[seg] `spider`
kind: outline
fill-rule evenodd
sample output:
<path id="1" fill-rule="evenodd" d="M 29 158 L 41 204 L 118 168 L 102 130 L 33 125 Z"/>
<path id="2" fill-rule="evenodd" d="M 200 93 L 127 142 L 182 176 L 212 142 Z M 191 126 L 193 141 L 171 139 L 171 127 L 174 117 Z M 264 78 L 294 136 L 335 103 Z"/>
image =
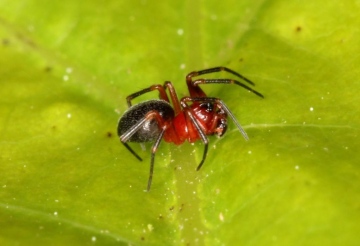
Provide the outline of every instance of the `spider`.
<path id="1" fill-rule="evenodd" d="M 208 135 L 215 135 L 219 137 L 223 136 L 227 129 L 227 117 L 229 116 L 245 139 L 248 140 L 248 136 L 239 123 L 233 114 L 220 98 L 212 97 L 208 97 L 199 86 L 203 84 L 234 84 L 242 87 L 262 98 L 265 96 L 238 80 L 221 78 L 215 79 L 211 79 L 193 78 L 201 75 L 224 71 L 233 75 L 254 86 L 254 83 L 240 74 L 226 67 L 215 67 L 189 73 L 186 77 L 186 81 L 188 89 L 190 95 L 182 98 L 179 100 L 172 82 L 166 81 L 163 85 L 157 84 L 131 94 L 126 98 L 129 108 L 119 120 L 117 131 L 121 142 L 138 160 L 142 161 L 141 157 L 129 146 L 127 142 L 154 142 L 151 149 L 150 173 L 148 178 L 147 191 L 149 191 L 151 186 L 153 175 L 155 154 L 162 139 L 168 142 L 178 145 L 182 144 L 186 140 L 191 143 L 200 140 L 204 143 L 204 149 L 202 159 L 196 170 L 200 170 L 206 158 L 208 150 Z M 159 99 L 147 100 L 133 106 L 131 102 L 136 97 L 155 90 L 159 92 Z M 169 97 L 166 91 L 168 89 Z"/>

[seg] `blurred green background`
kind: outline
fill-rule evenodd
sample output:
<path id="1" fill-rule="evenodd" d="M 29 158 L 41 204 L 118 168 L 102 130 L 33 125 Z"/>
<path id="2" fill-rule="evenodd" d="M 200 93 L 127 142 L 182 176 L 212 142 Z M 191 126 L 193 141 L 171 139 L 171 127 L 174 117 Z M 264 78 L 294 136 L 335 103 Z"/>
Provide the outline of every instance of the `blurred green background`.
<path id="1" fill-rule="evenodd" d="M 301 245 L 359 245 L 357 236 L 360 229 L 359 133 L 360 43 L 360 1 L 264 1 L 145 1 L 44 1 L 38 0 L 0 1 L 0 245 Z M 250 140 L 246 142 L 231 122 L 226 135 L 221 140 L 211 136 L 209 154 L 201 171 L 195 172 L 203 151 L 202 142 L 177 146 L 163 142 L 157 152 L 152 190 L 145 193 L 149 167 L 151 143 L 144 152 L 136 143 L 132 145 L 145 161 L 139 162 L 120 144 L 116 134 L 117 121 L 126 108 L 126 96 L 147 86 L 171 80 L 180 96 L 188 95 L 184 78 L 188 72 L 219 65 L 231 67 L 256 83 L 256 89 L 266 96 L 263 100 L 236 86 L 214 85 L 202 86 L 209 95 L 223 99 L 249 134 Z M 155 92 L 134 101 L 157 97 Z"/>

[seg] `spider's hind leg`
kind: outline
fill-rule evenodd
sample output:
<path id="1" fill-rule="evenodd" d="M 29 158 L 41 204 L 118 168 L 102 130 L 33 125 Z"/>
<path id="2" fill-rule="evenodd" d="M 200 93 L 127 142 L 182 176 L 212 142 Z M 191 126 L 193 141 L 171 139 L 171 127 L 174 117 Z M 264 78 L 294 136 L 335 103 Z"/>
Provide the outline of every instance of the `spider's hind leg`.
<path id="1" fill-rule="evenodd" d="M 152 91 L 157 90 L 159 91 L 159 98 L 168 102 L 170 102 L 168 97 L 163 86 L 158 84 L 156 84 L 144 89 L 137 92 L 133 93 L 128 96 L 127 96 L 126 100 L 127 100 L 128 107 L 131 107 L 132 105 L 131 101 L 135 98 L 144 94 Z"/>
<path id="2" fill-rule="evenodd" d="M 126 142 L 122 142 L 123 145 L 135 156 L 138 160 L 142 161 L 142 158 L 137 154 L 136 153 Z"/>

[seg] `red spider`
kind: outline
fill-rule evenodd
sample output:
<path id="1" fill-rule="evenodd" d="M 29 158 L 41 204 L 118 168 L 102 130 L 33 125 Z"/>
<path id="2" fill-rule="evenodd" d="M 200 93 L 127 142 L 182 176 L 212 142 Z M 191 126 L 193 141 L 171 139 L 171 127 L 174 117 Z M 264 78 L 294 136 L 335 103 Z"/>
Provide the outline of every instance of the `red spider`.
<path id="1" fill-rule="evenodd" d="M 205 161 L 208 149 L 208 140 L 207 135 L 216 135 L 220 137 L 226 132 L 227 126 L 227 116 L 231 118 L 245 139 L 249 138 L 232 113 L 221 99 L 213 97 L 208 97 L 199 86 L 201 84 L 236 84 L 246 89 L 263 98 L 263 95 L 246 85 L 236 80 L 230 79 L 192 79 L 200 75 L 223 71 L 230 73 L 250 84 L 255 85 L 251 81 L 238 73 L 226 67 L 216 67 L 208 69 L 192 72 L 186 76 L 186 80 L 190 96 L 178 99 L 175 89 L 170 81 L 166 81 L 163 86 L 158 84 L 149 87 L 132 94 L 127 97 L 127 103 L 129 108 L 120 119 L 118 125 L 118 135 L 121 141 L 124 145 L 137 159 L 142 160 L 126 142 L 138 142 L 140 143 L 154 141 L 151 151 L 150 173 L 147 188 L 149 192 L 152 180 L 155 154 L 162 139 L 164 138 L 166 142 L 171 142 L 177 145 L 181 144 L 186 140 L 191 143 L 201 139 L 204 144 L 204 150 L 202 159 L 196 170 L 199 170 Z M 131 100 L 143 94 L 150 92 L 158 89 L 160 99 L 148 100 L 132 106 Z M 165 90 L 169 89 L 169 94 L 173 106 L 171 106 L 169 98 Z"/>

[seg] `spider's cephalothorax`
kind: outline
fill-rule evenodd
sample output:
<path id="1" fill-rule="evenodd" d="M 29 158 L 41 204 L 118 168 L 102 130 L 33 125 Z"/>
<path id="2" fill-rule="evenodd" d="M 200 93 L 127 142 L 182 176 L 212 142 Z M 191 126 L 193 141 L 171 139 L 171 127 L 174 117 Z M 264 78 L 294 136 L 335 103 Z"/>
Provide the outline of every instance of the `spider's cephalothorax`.
<path id="1" fill-rule="evenodd" d="M 129 108 L 120 119 L 118 125 L 118 135 L 121 141 L 124 145 L 137 159 L 142 160 L 130 147 L 126 142 L 154 142 L 152 149 L 150 172 L 147 189 L 150 190 L 153 173 L 155 153 L 163 137 L 166 142 L 171 142 L 178 145 L 185 141 L 194 142 L 201 139 L 205 145 L 202 159 L 196 170 L 199 170 L 204 162 L 207 154 L 208 146 L 208 140 L 207 135 L 215 135 L 220 137 L 227 131 L 227 117 L 231 118 L 244 137 L 248 139 L 247 135 L 238 122 L 235 117 L 221 99 L 213 97 L 208 97 L 198 85 L 203 84 L 235 84 L 248 90 L 261 97 L 264 96 L 243 83 L 233 79 L 197 79 L 193 80 L 193 78 L 203 74 L 207 74 L 215 72 L 225 71 L 232 74 L 250 84 L 254 86 L 254 83 L 236 72 L 225 67 L 217 67 L 188 73 L 186 80 L 189 92 L 189 96 L 178 99 L 175 89 L 170 81 L 165 82 L 164 85 L 154 85 L 132 94 L 127 97 L 127 101 Z M 131 104 L 131 100 L 143 94 L 154 90 L 158 90 L 160 99 L 155 99 L 142 102 L 133 106 Z M 170 99 L 165 91 L 168 90 Z"/>
<path id="2" fill-rule="evenodd" d="M 227 128 L 227 116 L 226 112 L 222 109 L 222 107 L 215 103 L 211 103 L 207 102 L 209 103 L 194 104 L 192 105 L 193 111 L 199 123 L 200 123 L 206 124 L 201 127 L 204 129 L 206 135 L 211 135 L 215 134 L 216 136 L 220 137 L 226 132 Z"/>

